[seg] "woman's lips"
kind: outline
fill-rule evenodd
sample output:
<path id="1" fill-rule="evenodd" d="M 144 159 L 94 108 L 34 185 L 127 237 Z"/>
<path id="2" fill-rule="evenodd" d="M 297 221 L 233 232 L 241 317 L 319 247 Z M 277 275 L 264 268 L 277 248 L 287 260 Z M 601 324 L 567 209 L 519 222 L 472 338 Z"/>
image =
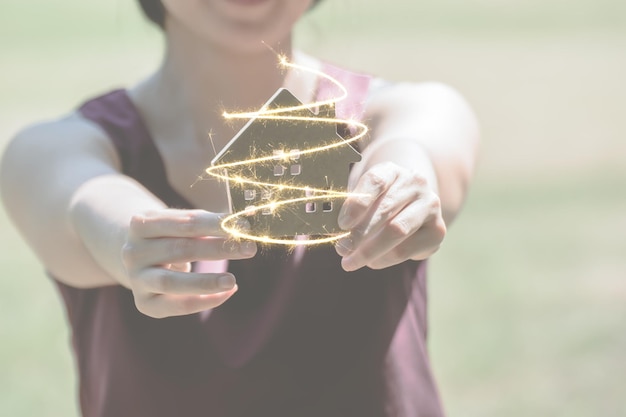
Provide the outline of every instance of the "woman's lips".
<path id="1" fill-rule="evenodd" d="M 252 6 L 264 3 L 269 0 L 226 0 L 230 3 L 231 3 L 244 6 Z"/>

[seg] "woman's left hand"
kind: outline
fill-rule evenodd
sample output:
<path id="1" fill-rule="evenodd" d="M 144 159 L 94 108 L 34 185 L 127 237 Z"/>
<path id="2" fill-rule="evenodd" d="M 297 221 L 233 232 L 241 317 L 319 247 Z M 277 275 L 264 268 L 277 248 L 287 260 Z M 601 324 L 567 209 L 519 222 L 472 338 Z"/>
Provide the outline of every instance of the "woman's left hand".
<path id="1" fill-rule="evenodd" d="M 345 271 L 354 271 L 366 266 L 376 270 L 392 266 L 408 260 L 421 260 L 427 258 L 437 251 L 446 233 L 446 227 L 442 214 L 440 199 L 434 190 L 428 183 L 425 176 L 391 162 L 383 162 L 370 167 L 359 179 L 351 195 L 344 203 L 338 219 L 340 227 L 351 232 L 349 236 L 338 241 L 336 247 L 338 254 L 343 257 L 342 266 Z"/>

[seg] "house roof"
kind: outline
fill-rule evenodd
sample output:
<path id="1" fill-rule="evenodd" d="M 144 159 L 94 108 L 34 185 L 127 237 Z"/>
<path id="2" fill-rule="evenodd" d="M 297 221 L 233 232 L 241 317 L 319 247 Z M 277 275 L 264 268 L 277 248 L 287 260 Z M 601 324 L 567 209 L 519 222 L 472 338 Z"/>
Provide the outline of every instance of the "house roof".
<path id="1" fill-rule="evenodd" d="M 256 117 L 249 120 L 243 127 L 225 146 L 212 161 L 212 165 L 234 162 L 247 158 L 254 158 L 268 156 L 267 153 L 262 155 L 253 155 L 256 149 L 267 152 L 266 144 L 271 148 L 279 149 L 284 148 L 313 147 L 345 140 L 337 134 L 337 124 L 324 122 L 270 119 Z M 266 103 L 260 111 L 274 109 L 301 106 L 302 102 L 295 97 L 289 90 L 281 87 Z M 318 115 L 306 108 L 293 111 L 282 115 L 289 116 L 304 117 L 335 118 L 334 106 L 326 106 L 320 110 Z M 344 146 L 340 146 L 333 150 L 334 157 L 349 162 L 356 162 L 360 160 L 360 155 L 347 141 Z"/>

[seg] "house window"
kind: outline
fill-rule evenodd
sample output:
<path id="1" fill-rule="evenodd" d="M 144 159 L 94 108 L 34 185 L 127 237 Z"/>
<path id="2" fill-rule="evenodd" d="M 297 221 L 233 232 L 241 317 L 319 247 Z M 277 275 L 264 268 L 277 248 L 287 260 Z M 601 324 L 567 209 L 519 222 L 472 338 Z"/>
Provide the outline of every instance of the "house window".
<path id="1" fill-rule="evenodd" d="M 256 197 L 256 190 L 252 189 L 248 189 L 244 190 L 244 200 L 249 201 L 254 200 Z"/>
<path id="2" fill-rule="evenodd" d="M 248 215 L 255 215 L 256 213 L 256 207 L 252 205 L 245 207 L 245 214 Z"/>
<path id="3" fill-rule="evenodd" d="M 261 214 L 264 215 L 271 215 L 272 213 L 272 208 L 270 207 L 265 207 L 261 210 Z"/>
<path id="4" fill-rule="evenodd" d="M 274 176 L 283 176 L 285 172 L 285 167 L 281 165 L 275 165 L 274 168 Z"/>
<path id="5" fill-rule="evenodd" d="M 323 212 L 332 212 L 333 210 L 333 202 L 331 201 L 326 201 L 328 202 L 323 202 L 323 207 L 322 205 Z"/>
<path id="6" fill-rule="evenodd" d="M 305 212 L 308 213 L 315 213 L 317 208 L 315 202 L 308 202 L 306 203 L 305 204 Z M 314 197 L 316 193 L 312 190 L 308 188 L 306 188 L 305 192 L 305 196 L 308 198 Z"/>
<path id="7" fill-rule="evenodd" d="M 300 175 L 301 173 L 301 165 L 299 164 L 295 164 L 290 166 L 290 174 L 293 176 Z"/>
<path id="8" fill-rule="evenodd" d="M 272 195 L 271 191 L 267 190 L 263 190 L 261 193 L 261 199 L 266 200 L 267 200 L 271 199 Z"/>
<path id="9" fill-rule="evenodd" d="M 298 149 L 293 149 L 295 150 L 291 150 L 289 154 L 291 159 L 294 161 L 298 161 L 300 158 L 300 150 Z"/>

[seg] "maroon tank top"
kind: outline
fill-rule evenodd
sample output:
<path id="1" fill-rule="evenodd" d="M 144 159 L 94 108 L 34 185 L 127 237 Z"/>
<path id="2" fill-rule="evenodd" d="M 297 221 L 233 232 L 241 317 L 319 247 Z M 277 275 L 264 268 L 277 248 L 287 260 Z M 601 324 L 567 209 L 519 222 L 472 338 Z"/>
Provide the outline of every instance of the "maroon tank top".
<path id="1" fill-rule="evenodd" d="M 66 305 L 79 375 L 80 405 L 84 417 L 383 417 L 442 416 L 442 411 L 430 368 L 426 346 L 426 303 L 425 262 L 407 262 L 378 272 L 367 268 L 348 273 L 342 270 L 339 257 L 332 246 L 320 246 L 294 252 L 277 247 L 261 250 L 253 259 L 228 262 L 228 268 L 237 278 L 239 290 L 228 302 L 208 313 L 161 319 L 150 318 L 137 311 L 130 291 L 120 285 L 82 290 L 56 281 Z M 123 172 L 141 183 L 171 207 L 192 208 L 167 182 L 163 162 L 137 110 L 123 89 L 89 101 L 79 109 L 83 117 L 99 125 L 111 139 L 121 158 Z M 327 67 L 349 85 L 351 95 L 341 111 L 354 113 L 364 100 L 369 80 L 363 76 Z M 328 86 L 320 85 L 320 96 Z"/>

